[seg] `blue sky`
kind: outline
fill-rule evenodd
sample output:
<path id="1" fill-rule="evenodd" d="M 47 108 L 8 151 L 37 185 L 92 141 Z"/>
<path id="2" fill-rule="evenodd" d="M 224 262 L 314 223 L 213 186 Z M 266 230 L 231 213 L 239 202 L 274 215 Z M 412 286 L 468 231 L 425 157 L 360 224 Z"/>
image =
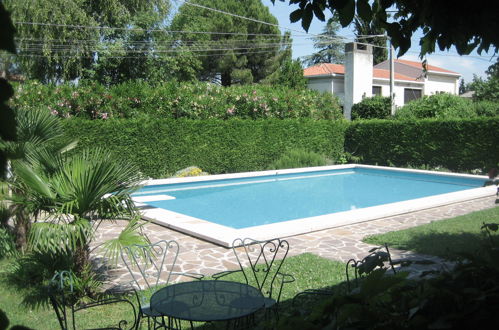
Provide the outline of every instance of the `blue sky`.
<path id="1" fill-rule="evenodd" d="M 456 51 L 451 49 L 445 52 L 439 51 L 427 56 L 428 64 L 433 65 L 462 74 L 461 75 L 465 82 L 471 82 L 474 74 L 482 77 L 486 77 L 485 70 L 494 63 L 496 59 L 492 59 L 492 52 L 479 54 L 474 52 L 468 56 L 459 56 Z M 289 14 L 297 8 L 297 5 L 289 6 L 288 1 L 284 2 L 276 0 L 274 5 L 268 0 L 262 2 L 269 7 L 270 11 L 279 21 L 281 27 L 281 31 L 285 31 L 283 28 L 291 29 L 293 40 L 293 58 L 309 55 L 315 52 L 313 45 L 313 41 L 306 36 L 300 22 L 291 24 L 289 20 Z M 419 56 L 419 37 L 422 33 L 417 33 L 412 40 L 412 46 L 406 54 L 400 58 L 410 60 L 420 61 Z M 314 18 L 309 31 L 309 36 L 321 33 L 326 23 Z M 353 41 L 354 36 L 353 29 L 347 27 L 341 30 L 339 34 Z"/>

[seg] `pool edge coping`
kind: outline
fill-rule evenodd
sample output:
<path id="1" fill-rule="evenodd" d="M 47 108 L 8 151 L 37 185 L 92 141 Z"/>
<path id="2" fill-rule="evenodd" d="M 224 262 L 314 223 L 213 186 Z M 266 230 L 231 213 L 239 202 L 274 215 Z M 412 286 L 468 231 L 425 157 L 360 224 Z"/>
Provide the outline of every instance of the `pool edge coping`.
<path id="1" fill-rule="evenodd" d="M 488 186 L 415 199 L 354 210 L 346 211 L 323 215 L 239 229 L 232 228 L 182 214 L 153 207 L 141 208 L 142 218 L 162 226 L 188 234 L 225 247 L 231 247 L 233 241 L 237 238 L 244 238 L 248 237 L 259 240 L 287 237 L 379 219 L 383 218 L 466 201 L 494 195 L 496 191 L 496 186 Z M 487 179 L 487 177 L 474 175 L 388 167 L 367 165 L 350 164 L 292 169 L 250 172 L 193 177 L 152 180 L 145 181 L 144 185 L 151 185 L 196 182 L 264 176 L 266 175 L 321 171 L 335 169 L 348 169 L 361 168 L 384 169 L 402 172 L 434 174 L 445 176 L 475 178 Z M 136 203 L 139 207 L 144 204 Z"/>

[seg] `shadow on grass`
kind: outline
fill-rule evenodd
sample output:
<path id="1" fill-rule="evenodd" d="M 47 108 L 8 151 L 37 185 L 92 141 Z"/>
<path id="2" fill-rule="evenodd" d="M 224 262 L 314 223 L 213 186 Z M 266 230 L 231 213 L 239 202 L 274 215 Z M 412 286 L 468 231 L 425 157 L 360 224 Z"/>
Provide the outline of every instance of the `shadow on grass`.
<path id="1" fill-rule="evenodd" d="M 477 253 L 484 245 L 495 244 L 499 244 L 499 235 L 492 236 L 490 240 L 482 233 L 454 233 L 432 232 L 426 232 L 424 233 L 412 233 L 406 237 L 398 239 L 392 237 L 394 236 L 383 235 L 366 238 L 364 241 L 368 243 L 375 244 L 387 243 L 390 248 L 412 251 L 416 253 L 437 256 L 449 260 L 457 260 L 462 256 Z"/>

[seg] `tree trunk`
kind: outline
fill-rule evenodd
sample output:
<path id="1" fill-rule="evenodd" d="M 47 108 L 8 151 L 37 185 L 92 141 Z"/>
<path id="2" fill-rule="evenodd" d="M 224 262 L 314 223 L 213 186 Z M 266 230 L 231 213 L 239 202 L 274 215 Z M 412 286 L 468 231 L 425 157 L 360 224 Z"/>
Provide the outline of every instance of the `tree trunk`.
<path id="1" fill-rule="evenodd" d="M 28 245 L 27 238 L 31 227 L 31 223 L 29 217 L 23 209 L 16 210 L 14 227 L 15 241 L 16 246 L 17 250 L 22 252 L 26 251 Z"/>
<path id="2" fill-rule="evenodd" d="M 221 75 L 221 82 L 222 86 L 226 87 L 231 86 L 231 72 L 229 71 L 225 72 L 222 72 Z"/>
<path id="3" fill-rule="evenodd" d="M 89 247 L 87 243 L 82 243 L 84 244 L 78 244 L 74 253 L 75 272 L 79 277 L 83 273 L 85 269 L 90 263 L 90 251 Z"/>

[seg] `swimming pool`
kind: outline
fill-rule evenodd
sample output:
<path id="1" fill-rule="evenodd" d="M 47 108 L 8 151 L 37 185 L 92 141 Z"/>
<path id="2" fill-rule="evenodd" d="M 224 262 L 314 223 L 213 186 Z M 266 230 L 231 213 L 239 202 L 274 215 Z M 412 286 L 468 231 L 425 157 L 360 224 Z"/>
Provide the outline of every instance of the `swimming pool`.
<path id="1" fill-rule="evenodd" d="M 289 236 L 413 211 L 481 197 L 494 194 L 494 189 L 482 187 L 486 177 L 359 165 L 345 165 L 313 168 L 245 173 L 150 181 L 132 197 L 142 209 L 143 216 L 155 222 L 228 247 L 236 237 L 249 237 L 260 239 Z"/>

